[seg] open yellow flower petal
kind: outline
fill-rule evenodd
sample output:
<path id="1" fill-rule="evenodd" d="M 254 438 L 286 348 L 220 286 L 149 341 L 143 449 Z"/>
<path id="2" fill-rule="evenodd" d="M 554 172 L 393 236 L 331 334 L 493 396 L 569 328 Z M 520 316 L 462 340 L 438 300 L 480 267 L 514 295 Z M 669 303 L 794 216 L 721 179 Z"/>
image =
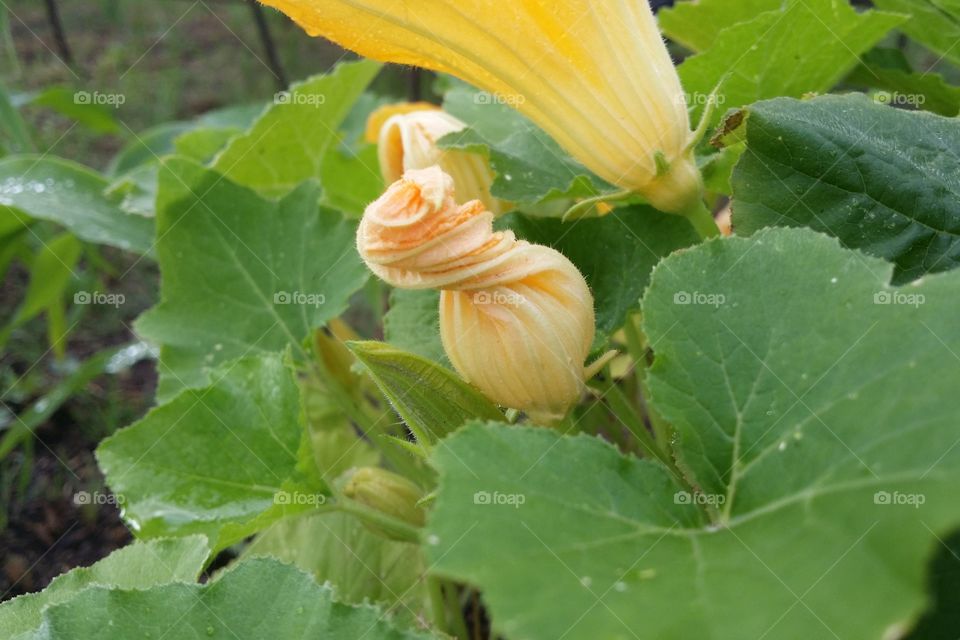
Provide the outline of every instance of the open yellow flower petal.
<path id="1" fill-rule="evenodd" d="M 682 87 L 646 0 L 349 0 L 263 0 L 296 20 L 310 34 L 323 36 L 365 56 L 379 60 L 419 66 L 455 75 L 517 106 L 583 164 L 612 184 L 641 193 L 660 209 L 673 212 L 687 211 L 699 197 L 703 185 L 687 148 L 692 136 Z M 670 167 L 669 171 L 658 170 L 657 153 Z"/>

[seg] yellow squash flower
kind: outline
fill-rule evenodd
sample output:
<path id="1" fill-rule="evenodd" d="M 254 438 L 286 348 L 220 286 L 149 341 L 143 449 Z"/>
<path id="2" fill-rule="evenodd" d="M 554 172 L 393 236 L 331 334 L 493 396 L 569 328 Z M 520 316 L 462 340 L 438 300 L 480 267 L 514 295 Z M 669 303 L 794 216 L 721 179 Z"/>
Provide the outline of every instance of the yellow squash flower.
<path id="1" fill-rule="evenodd" d="M 549 421 L 563 416 L 580 395 L 589 372 L 583 367 L 595 333 L 593 299 L 583 276 L 567 258 L 551 248 L 516 239 L 512 231 L 493 232 L 493 215 L 477 200 L 460 205 L 455 201 L 453 180 L 438 167 L 408 172 L 367 208 L 358 229 L 357 244 L 360 255 L 375 274 L 395 287 L 413 289 L 440 288 L 440 328 L 444 349 L 459 374 L 500 405 L 524 410 L 537 420 Z"/>
<path id="2" fill-rule="evenodd" d="M 448 134 L 464 130 L 467 125 L 458 119 L 432 105 L 424 107 L 424 103 L 412 103 L 420 108 L 409 109 L 409 104 L 389 105 L 374 112 L 368 119 L 367 134 L 369 139 L 375 131 L 381 173 L 387 185 L 399 180 L 406 171 L 438 166 L 453 178 L 458 194 L 466 200 L 478 199 L 496 216 L 507 208 L 489 192 L 495 178 L 486 158 L 479 154 L 456 150 L 441 149 L 437 144 L 438 140 Z"/>
<path id="3" fill-rule="evenodd" d="M 571 155 L 608 182 L 645 196 L 657 209 L 685 214 L 700 206 L 702 181 L 689 148 L 692 139 L 684 92 L 646 0 L 356 0 L 262 0 L 290 16 L 310 34 L 324 36 L 345 47 L 373 59 L 423 67 L 454 75 L 492 93 L 495 98 L 517 107 L 562 145 Z"/>

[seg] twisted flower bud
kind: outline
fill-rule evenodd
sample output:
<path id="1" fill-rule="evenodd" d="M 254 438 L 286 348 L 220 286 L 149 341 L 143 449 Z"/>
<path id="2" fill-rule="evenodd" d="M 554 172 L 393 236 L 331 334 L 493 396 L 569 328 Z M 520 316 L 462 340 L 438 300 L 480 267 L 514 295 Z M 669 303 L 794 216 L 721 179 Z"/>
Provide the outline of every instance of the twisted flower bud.
<path id="1" fill-rule="evenodd" d="M 595 328 L 592 296 L 582 275 L 571 262 L 556 250 L 517 239 L 511 231 L 493 232 L 493 214 L 476 200 L 458 206 L 454 198 L 454 181 L 437 166 L 429 169 L 409 171 L 367 208 L 358 230 L 358 251 L 373 273 L 395 287 L 413 289 L 440 288 L 440 329 L 444 350 L 461 376 L 498 404 L 527 411 L 535 419 L 551 420 L 564 415 L 583 390 L 586 374 L 583 366 L 593 340 Z"/>
<path id="2" fill-rule="evenodd" d="M 391 184 L 401 178 L 406 171 L 438 166 L 453 178 L 461 197 L 468 200 L 479 199 L 494 215 L 499 215 L 503 209 L 500 201 L 491 195 L 490 190 L 494 176 L 487 159 L 480 154 L 457 150 L 441 149 L 437 144 L 438 140 L 448 134 L 462 131 L 467 125 L 458 119 L 434 106 L 423 103 L 415 103 L 419 108 L 411 111 L 408 104 L 389 105 L 374 112 L 368 120 L 367 134 L 369 140 L 375 131 L 381 173 L 386 184 Z"/>

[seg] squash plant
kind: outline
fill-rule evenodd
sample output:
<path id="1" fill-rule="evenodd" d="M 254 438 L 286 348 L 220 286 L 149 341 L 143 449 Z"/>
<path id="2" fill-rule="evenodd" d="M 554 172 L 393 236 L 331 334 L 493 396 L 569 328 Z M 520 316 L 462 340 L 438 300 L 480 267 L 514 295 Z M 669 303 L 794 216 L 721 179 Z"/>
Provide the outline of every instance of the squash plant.
<path id="1" fill-rule="evenodd" d="M 85 241 L 117 246 L 159 263 L 162 298 L 135 324 L 139 336 L 159 349 L 157 404 L 145 417 L 100 443 L 96 457 L 136 542 L 90 567 L 67 572 L 44 590 L 0 605 L 0 630 L 9 638 L 806 638 L 955 638 L 960 462 L 960 322 L 960 171 L 959 6 L 954 0 L 878 0 L 867 10 L 840 0 L 684 0 L 654 16 L 643 2 L 267 0 L 302 26 L 366 57 L 295 84 L 262 108 L 230 110 L 149 131 L 116 159 L 108 175 L 50 156 L 13 155 L 0 160 L 0 205 L 29 219 L 52 220 Z M 390 106 L 368 89 L 383 62 L 414 64 L 438 71 L 443 104 Z M 226 549 L 237 558 L 202 581 L 200 575 Z"/>

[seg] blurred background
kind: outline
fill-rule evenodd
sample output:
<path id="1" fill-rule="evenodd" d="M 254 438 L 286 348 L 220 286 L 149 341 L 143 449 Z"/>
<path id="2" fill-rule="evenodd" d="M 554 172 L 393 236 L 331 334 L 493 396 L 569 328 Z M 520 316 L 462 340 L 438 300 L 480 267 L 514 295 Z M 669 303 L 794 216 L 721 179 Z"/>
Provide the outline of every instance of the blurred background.
<path id="1" fill-rule="evenodd" d="M 256 112 L 287 84 L 330 69 L 339 59 L 354 57 L 324 40 L 311 38 L 280 14 L 247 0 L 1 0 L 0 5 L 0 89 L 16 112 L 0 107 L 0 152 L 27 151 L 64 157 L 103 171 L 143 140 L 211 111 L 248 104 Z M 45 313 L 22 319 L 23 300 L 31 294 L 31 248 L 0 262 L 0 534 L 0 600 L 41 589 L 55 576 L 75 566 L 91 564 L 130 539 L 115 504 L 84 503 L 82 496 L 98 495 L 104 488 L 92 454 L 99 440 L 140 417 L 152 404 L 155 381 L 154 364 L 137 346 L 130 328 L 135 318 L 159 298 L 157 264 L 118 250 L 84 244 L 78 290 L 107 290 L 123 296 L 123 304 L 67 305 L 63 325 L 68 331 L 62 339 L 52 339 Z M 392 68 L 380 74 L 375 91 L 401 99 L 418 93 L 428 81 L 407 69 Z M 33 149 L 16 149 L 1 134 L 17 113 Z M 124 97 L 122 105 L 78 105 L 73 95 L 79 91 Z"/>

